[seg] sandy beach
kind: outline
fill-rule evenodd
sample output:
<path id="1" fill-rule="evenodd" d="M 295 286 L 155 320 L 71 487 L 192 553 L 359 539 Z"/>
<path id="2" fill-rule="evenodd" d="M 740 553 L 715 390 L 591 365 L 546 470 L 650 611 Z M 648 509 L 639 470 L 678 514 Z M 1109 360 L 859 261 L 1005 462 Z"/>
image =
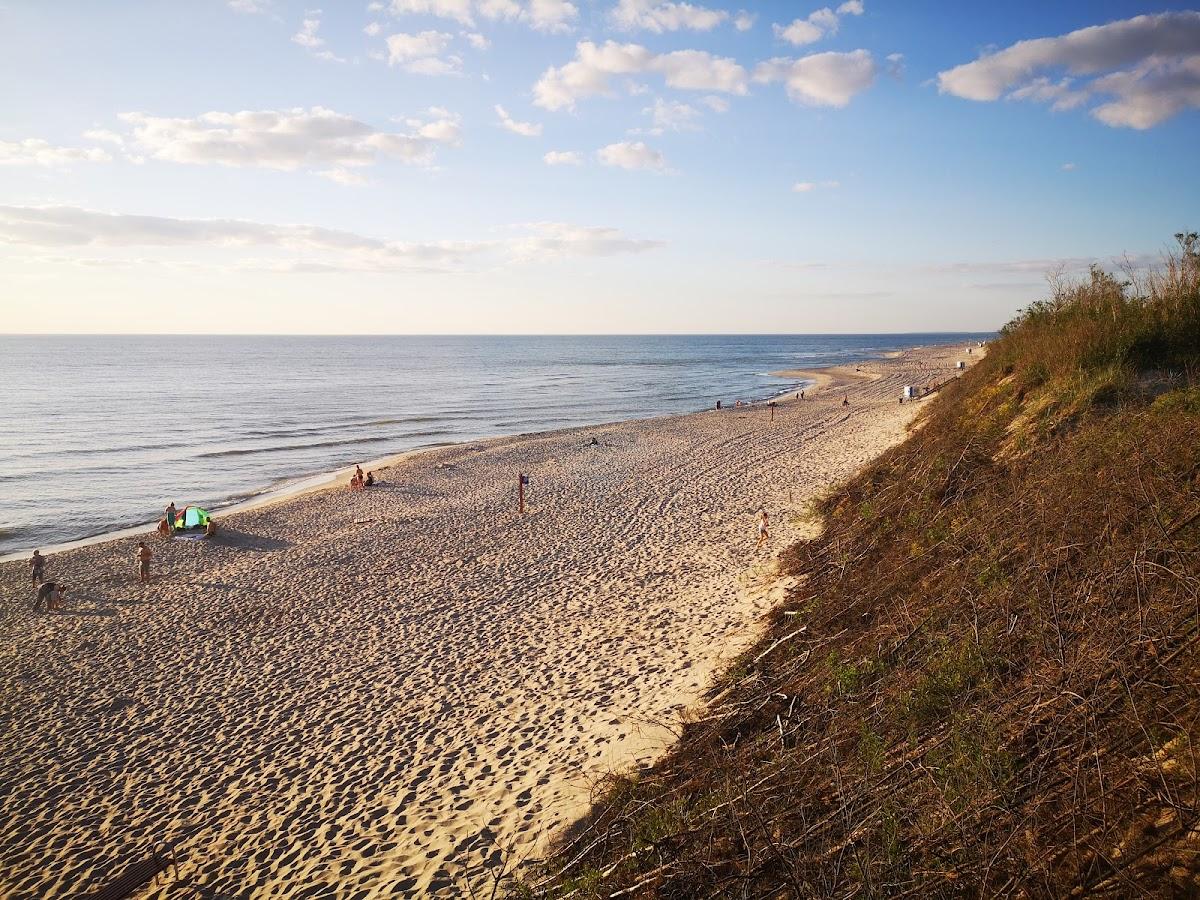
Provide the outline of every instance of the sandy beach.
<path id="1" fill-rule="evenodd" d="M 757 621 L 784 590 L 772 577 L 773 555 L 805 532 L 808 501 L 901 438 L 922 403 L 897 403 L 903 385 L 933 385 L 953 376 L 955 360 L 974 360 L 957 345 L 921 349 L 842 370 L 824 370 L 806 401 L 748 407 L 507 438 L 410 455 L 379 474 L 384 484 L 363 492 L 325 489 L 224 518 L 214 541 L 153 541 L 153 579 L 141 587 L 134 576 L 134 537 L 52 554 L 46 574 L 71 586 L 64 611 L 34 613 L 26 562 L 0 564 L 0 751 L 0 897 L 52 897 L 85 894 L 159 838 L 176 844 L 180 879 L 139 896 L 249 897 L 457 895 L 534 852 L 584 810 L 597 777 L 653 759 L 720 665 L 755 638 Z M 755 550 L 755 514 L 762 506 L 771 516 L 770 544 Z M 530 474 L 528 512 L 516 511 L 517 471 Z"/>

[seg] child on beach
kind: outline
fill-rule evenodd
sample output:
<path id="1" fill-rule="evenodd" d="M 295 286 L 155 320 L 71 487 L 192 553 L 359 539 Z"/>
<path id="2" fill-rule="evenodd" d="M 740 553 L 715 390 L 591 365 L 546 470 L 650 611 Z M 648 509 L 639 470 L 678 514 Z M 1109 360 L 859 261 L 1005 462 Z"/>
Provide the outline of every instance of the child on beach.
<path id="1" fill-rule="evenodd" d="M 47 610 L 51 612 L 60 609 L 67 589 L 65 585 L 61 585 L 53 581 L 47 581 L 40 586 L 34 606 L 35 613 L 44 602 Z"/>
<path id="2" fill-rule="evenodd" d="M 44 572 L 45 558 L 40 554 L 40 550 L 35 550 L 30 560 L 31 568 L 32 586 L 36 588 L 44 581 Z"/>
<path id="3" fill-rule="evenodd" d="M 765 544 L 769 538 L 769 530 L 768 532 L 769 519 L 768 514 L 765 509 L 760 509 L 758 516 L 758 541 L 756 546 L 756 550 L 761 548 Z"/>
<path id="4" fill-rule="evenodd" d="M 150 550 L 144 542 L 139 541 L 137 550 L 135 555 L 138 562 L 139 581 L 144 584 L 149 582 L 150 575 L 150 561 L 153 555 Z"/>

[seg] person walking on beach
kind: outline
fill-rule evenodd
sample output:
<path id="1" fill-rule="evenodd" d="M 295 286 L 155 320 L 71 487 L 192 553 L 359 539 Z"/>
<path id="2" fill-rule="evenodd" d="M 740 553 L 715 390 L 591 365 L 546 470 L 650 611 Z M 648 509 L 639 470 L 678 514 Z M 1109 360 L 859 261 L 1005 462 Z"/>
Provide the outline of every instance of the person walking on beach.
<path id="1" fill-rule="evenodd" d="M 66 592 L 66 587 L 53 581 L 47 581 L 40 586 L 34 606 L 34 612 L 38 611 L 42 604 L 45 604 L 47 612 L 52 612 L 60 609 Z"/>
<path id="2" fill-rule="evenodd" d="M 44 575 L 45 557 L 40 554 L 40 550 L 35 549 L 30 561 L 31 569 L 32 586 L 37 589 L 44 580 Z"/>
<path id="3" fill-rule="evenodd" d="M 139 581 L 144 584 L 149 582 L 150 577 L 150 561 L 153 555 L 152 552 L 144 542 L 139 541 L 137 550 L 135 555 L 138 562 Z"/>
<path id="4" fill-rule="evenodd" d="M 165 516 L 167 523 L 169 534 L 173 534 L 175 530 L 177 511 L 173 500 L 167 507 L 165 511 Z"/>
<path id="5" fill-rule="evenodd" d="M 769 519 L 768 514 L 765 509 L 760 509 L 758 516 L 758 538 L 756 550 L 761 548 L 769 539 Z"/>

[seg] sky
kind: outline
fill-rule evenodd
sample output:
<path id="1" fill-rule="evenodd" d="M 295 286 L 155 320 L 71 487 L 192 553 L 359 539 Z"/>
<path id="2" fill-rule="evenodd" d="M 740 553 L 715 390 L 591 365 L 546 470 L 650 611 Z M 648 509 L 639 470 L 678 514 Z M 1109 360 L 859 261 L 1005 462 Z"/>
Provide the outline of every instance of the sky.
<path id="1" fill-rule="evenodd" d="M 0 0 L 0 333 L 842 333 L 993 330 L 1045 293 L 1047 273 L 1157 260 L 1179 230 L 1200 228 L 1200 13 L 1185 6 L 1115 2 L 950 3 L 888 0 L 730 5 L 650 0 L 396 0 L 315 5 L 279 0 L 155 0 L 103 3 Z"/>

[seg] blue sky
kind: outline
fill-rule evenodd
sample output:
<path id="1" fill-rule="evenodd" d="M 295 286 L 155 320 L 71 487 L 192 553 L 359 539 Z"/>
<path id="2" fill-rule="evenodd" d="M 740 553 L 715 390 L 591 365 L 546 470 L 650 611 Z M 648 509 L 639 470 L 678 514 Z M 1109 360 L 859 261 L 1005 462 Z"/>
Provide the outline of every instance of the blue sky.
<path id="1" fill-rule="evenodd" d="M 992 329 L 1044 292 L 1044 273 L 1122 257 L 1149 261 L 1180 228 L 1199 226 L 1194 157 L 1200 130 L 1200 13 L 1164 3 L 967 4 L 863 2 L 733 5 L 622 0 L 409 0 L 317 6 L 274 0 L 200 0 L 184 3 L 5 3 L 0 9 L 0 274 L 6 296 L 0 330 L 12 332 L 836 332 Z"/>

